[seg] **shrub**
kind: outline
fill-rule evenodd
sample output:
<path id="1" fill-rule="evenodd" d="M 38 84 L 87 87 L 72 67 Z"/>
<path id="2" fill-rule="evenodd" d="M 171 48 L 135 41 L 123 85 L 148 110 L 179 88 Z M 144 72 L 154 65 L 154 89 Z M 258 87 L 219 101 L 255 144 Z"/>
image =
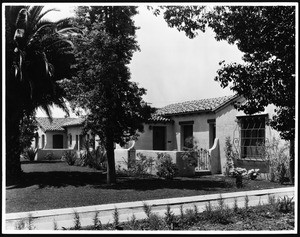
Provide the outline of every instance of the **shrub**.
<path id="1" fill-rule="evenodd" d="M 277 210 L 280 212 L 286 213 L 291 212 L 294 210 L 294 203 L 293 198 L 294 197 L 290 198 L 287 196 L 282 197 L 284 198 L 279 198 L 277 201 L 276 207 L 277 205 Z"/>
<path id="2" fill-rule="evenodd" d="M 238 157 L 238 153 L 234 152 L 232 146 L 231 139 L 228 135 L 225 139 L 225 153 L 226 159 L 224 175 L 227 176 L 229 176 L 231 171 L 234 167 L 234 162 Z"/>
<path id="3" fill-rule="evenodd" d="M 278 139 L 273 138 L 272 142 L 267 142 L 258 146 L 258 150 L 261 157 L 263 159 L 267 161 L 269 165 L 270 169 L 270 176 L 269 178 L 271 182 L 279 181 L 281 184 L 287 181 L 289 181 L 289 178 L 288 178 L 290 174 L 289 167 L 289 143 L 285 143 L 284 145 L 280 145 L 280 140 Z"/>
<path id="4" fill-rule="evenodd" d="M 51 152 L 50 152 L 46 154 L 44 158 L 44 159 L 48 161 L 55 160 L 56 159 L 53 153 Z"/>
<path id="5" fill-rule="evenodd" d="M 167 209 L 165 213 L 165 221 L 169 229 L 174 229 L 175 216 L 173 212 L 172 213 L 171 209 L 169 205 L 167 205 Z"/>
<path id="6" fill-rule="evenodd" d="M 76 155 L 75 151 L 66 151 L 63 153 L 62 160 L 67 162 L 68 164 L 72 166 L 73 165 L 75 164 L 76 159 Z"/>
<path id="7" fill-rule="evenodd" d="M 119 222 L 119 213 L 117 208 L 115 207 L 113 214 L 113 220 L 114 220 L 113 224 L 115 228 L 119 228 L 118 227 L 120 223 Z"/>
<path id="8" fill-rule="evenodd" d="M 81 229 L 81 225 L 80 218 L 79 214 L 75 211 L 74 212 L 74 229 L 77 230 Z"/>
<path id="9" fill-rule="evenodd" d="M 117 174 L 121 176 L 140 177 L 144 177 L 151 176 L 152 170 L 154 164 L 154 160 L 152 157 L 148 157 L 140 153 L 137 153 L 137 159 L 129 161 L 126 161 L 123 157 L 125 165 L 125 166 L 129 168 L 124 169 L 124 167 L 122 170 L 120 165 L 119 164 L 116 170 Z"/>
<path id="10" fill-rule="evenodd" d="M 30 148 L 26 148 L 23 153 L 24 158 L 30 161 L 34 161 L 35 157 L 36 154 L 38 150 L 32 147 L 28 147 Z"/>
<path id="11" fill-rule="evenodd" d="M 251 180 L 255 180 L 259 175 L 260 174 L 259 171 L 261 170 L 257 169 L 252 169 L 248 171 L 248 176 Z"/>
<path id="12" fill-rule="evenodd" d="M 172 159 L 169 154 L 162 153 L 158 153 L 157 161 L 156 165 L 157 169 L 157 175 L 160 177 L 167 179 L 172 179 L 177 175 L 178 171 L 177 165 L 172 162 Z"/>
<path id="13" fill-rule="evenodd" d="M 101 230 L 102 228 L 102 224 L 100 220 L 99 219 L 99 211 L 97 211 L 96 210 L 95 215 L 93 219 L 93 228 L 96 230 Z"/>
<path id="14" fill-rule="evenodd" d="M 238 188 L 242 188 L 243 186 L 243 176 L 247 175 L 247 170 L 244 168 L 237 167 L 232 169 L 231 169 L 229 173 L 232 177 L 236 178 L 236 187 Z"/>
<path id="15" fill-rule="evenodd" d="M 84 151 L 80 153 L 80 162 L 82 166 L 87 166 L 91 168 L 94 168 L 98 170 L 106 170 L 107 164 L 106 165 L 107 157 L 106 152 L 104 148 L 101 146 L 99 146 L 95 149 L 91 148 L 90 143 L 90 141 L 86 141 L 84 144 Z"/>

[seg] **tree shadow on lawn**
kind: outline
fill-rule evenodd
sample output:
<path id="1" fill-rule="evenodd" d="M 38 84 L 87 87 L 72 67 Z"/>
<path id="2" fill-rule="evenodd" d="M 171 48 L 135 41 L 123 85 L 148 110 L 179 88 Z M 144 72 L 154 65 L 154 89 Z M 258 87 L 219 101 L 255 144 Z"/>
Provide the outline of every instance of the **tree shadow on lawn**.
<path id="1" fill-rule="evenodd" d="M 67 172 L 63 171 L 52 171 L 50 172 L 24 172 L 18 182 L 10 185 L 6 189 L 26 188 L 37 184 L 39 188 L 52 187 L 61 188 L 59 187 L 73 186 L 77 187 L 91 185 L 91 188 L 100 189 L 116 189 L 114 190 L 130 189 L 143 191 L 161 189 L 177 189 L 200 190 L 208 190 L 223 189 L 232 187 L 232 183 L 222 179 L 214 178 L 212 175 L 211 178 L 176 178 L 172 180 L 166 180 L 154 177 L 144 178 L 122 177 L 117 177 L 117 183 L 113 185 L 106 185 L 106 174 L 99 172 L 87 172 L 71 171 Z"/>

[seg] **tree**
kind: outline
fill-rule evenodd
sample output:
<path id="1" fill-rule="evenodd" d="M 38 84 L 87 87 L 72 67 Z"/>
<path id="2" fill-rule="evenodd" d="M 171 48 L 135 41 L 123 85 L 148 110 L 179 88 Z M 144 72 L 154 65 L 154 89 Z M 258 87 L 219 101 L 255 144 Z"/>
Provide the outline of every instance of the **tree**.
<path id="1" fill-rule="evenodd" d="M 242 105 L 237 106 L 238 110 L 242 110 L 247 114 L 253 114 L 264 110 L 264 107 L 270 104 L 274 104 L 277 108 L 276 112 L 270 121 L 270 125 L 275 129 L 279 131 L 282 138 L 290 141 L 291 147 L 290 153 L 291 159 L 290 169 L 292 173 L 294 170 L 294 151 L 295 129 L 295 6 L 219 6 L 211 8 L 200 6 L 173 6 L 169 7 L 161 7 L 154 10 L 156 16 L 162 12 L 164 17 L 170 27 L 176 27 L 180 31 L 184 31 L 188 37 L 192 38 L 196 36 L 199 30 L 204 32 L 206 27 L 211 27 L 214 31 L 216 40 L 226 40 L 228 43 L 237 45 L 238 49 L 244 53 L 243 60 L 243 64 L 220 62 L 221 68 L 217 71 L 218 75 L 215 80 L 220 82 L 223 88 L 229 86 L 231 90 L 242 96 L 246 99 L 246 103 Z"/>
<path id="2" fill-rule="evenodd" d="M 63 88 L 61 88 L 57 82 L 62 79 L 70 76 L 72 72 L 71 65 L 74 61 L 73 46 L 70 40 L 68 40 L 68 34 L 74 32 L 74 28 L 70 28 L 70 24 L 68 19 L 61 20 L 56 22 L 47 21 L 42 19 L 46 14 L 55 9 L 51 9 L 42 13 L 43 6 L 5 6 L 5 34 L 6 44 L 5 61 L 6 65 L 5 69 L 6 91 L 6 171 L 7 181 L 15 177 L 20 177 L 21 170 L 20 159 L 20 155 L 22 148 L 20 144 L 21 135 L 19 127 L 22 122 L 24 116 L 31 117 L 34 113 L 37 107 L 42 107 L 51 118 L 50 106 L 55 104 L 62 108 L 68 113 L 63 97 L 65 93 Z"/>
<path id="3" fill-rule="evenodd" d="M 131 18 L 137 13 L 136 7 L 130 6 L 94 6 L 92 7 L 78 7 L 77 11 L 77 23 L 84 33 L 76 42 L 77 52 L 77 62 L 76 67 L 78 71 L 77 75 L 73 77 L 72 81 L 65 81 L 66 87 L 68 87 L 68 97 L 71 102 L 71 107 L 74 109 L 79 107 L 84 109 L 87 113 L 84 131 L 90 131 L 95 135 L 99 136 L 101 144 L 106 149 L 108 162 L 107 169 L 107 183 L 112 184 L 116 182 L 115 170 L 114 147 L 114 142 L 123 145 L 128 141 L 136 136 L 136 131 L 143 131 L 143 123 L 150 114 L 150 107 L 141 99 L 145 93 L 145 89 L 141 88 L 134 82 L 130 81 L 130 72 L 128 65 L 135 51 L 139 49 L 135 37 L 136 28 Z"/>

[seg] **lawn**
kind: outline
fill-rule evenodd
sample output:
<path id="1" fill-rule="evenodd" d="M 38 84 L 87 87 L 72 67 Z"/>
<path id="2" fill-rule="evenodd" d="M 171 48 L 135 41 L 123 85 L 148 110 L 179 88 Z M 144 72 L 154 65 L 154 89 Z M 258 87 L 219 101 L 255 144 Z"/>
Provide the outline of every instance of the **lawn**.
<path id="1" fill-rule="evenodd" d="M 165 180 L 157 178 L 144 178 L 118 177 L 117 184 L 110 186 L 106 185 L 106 175 L 100 171 L 86 167 L 70 166 L 66 163 L 62 162 L 22 162 L 23 176 L 18 183 L 13 184 L 6 187 L 6 213 L 62 208 L 84 206 L 123 202 L 157 199 L 209 194 L 242 191 L 235 187 L 235 180 L 231 178 L 219 175 L 190 178 L 176 178 L 173 180 Z M 292 184 L 281 185 L 277 183 L 261 180 L 244 180 L 245 185 L 242 190 L 252 190 L 285 187 Z"/>

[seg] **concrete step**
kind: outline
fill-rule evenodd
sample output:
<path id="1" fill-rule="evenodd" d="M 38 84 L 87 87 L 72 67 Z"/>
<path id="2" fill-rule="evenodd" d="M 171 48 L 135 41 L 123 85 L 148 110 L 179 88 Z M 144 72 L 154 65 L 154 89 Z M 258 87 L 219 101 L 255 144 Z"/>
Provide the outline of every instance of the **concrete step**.
<path id="1" fill-rule="evenodd" d="M 195 171 L 195 176 L 199 176 L 210 175 L 212 174 L 210 170 L 198 170 L 200 171 Z"/>

